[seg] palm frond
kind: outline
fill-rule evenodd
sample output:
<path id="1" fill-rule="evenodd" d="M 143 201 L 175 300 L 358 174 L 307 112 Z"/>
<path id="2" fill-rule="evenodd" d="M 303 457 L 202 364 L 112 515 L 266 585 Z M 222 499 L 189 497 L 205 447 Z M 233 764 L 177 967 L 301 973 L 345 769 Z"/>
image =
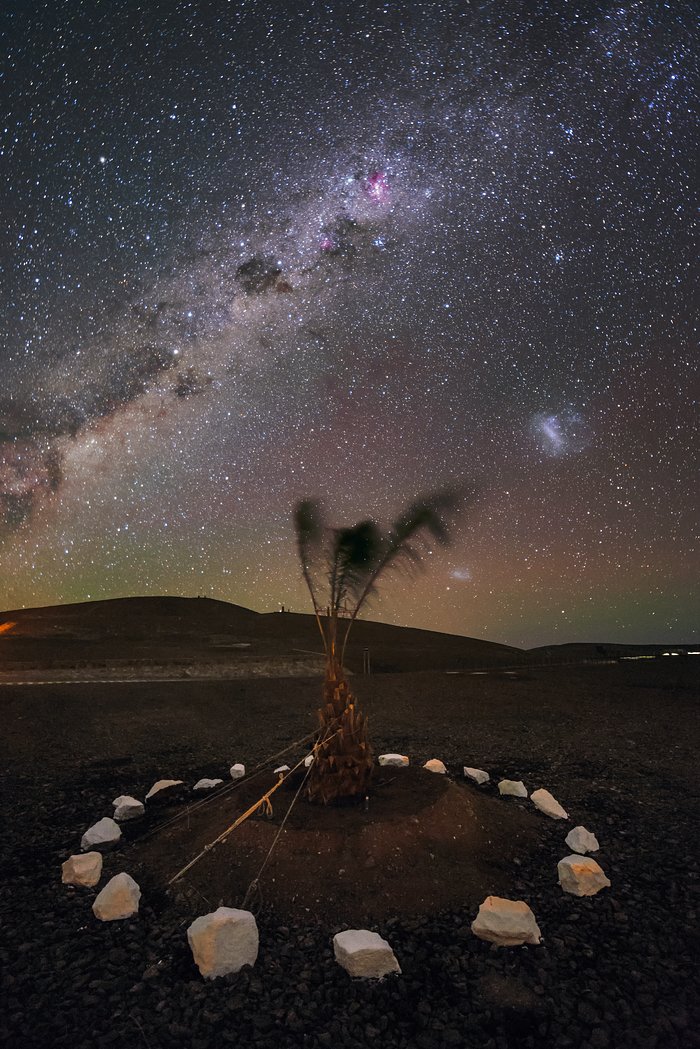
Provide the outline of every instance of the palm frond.
<path id="1" fill-rule="evenodd" d="M 337 611 L 346 599 L 356 600 L 377 563 L 383 551 L 382 535 L 372 520 L 364 520 L 352 527 L 336 529 L 333 534 L 332 554 L 329 578 L 331 597 L 331 607 Z"/>
<path id="2" fill-rule="evenodd" d="M 378 581 L 388 569 L 404 568 L 416 570 L 421 564 L 428 539 L 445 546 L 450 540 L 452 521 L 466 500 L 466 493 L 452 489 L 437 491 L 413 501 L 397 518 L 387 533 L 383 534 L 372 520 L 364 520 L 351 527 L 330 530 L 325 526 L 319 502 L 304 499 L 295 507 L 294 518 L 300 564 L 327 651 L 334 652 L 338 612 L 345 602 L 349 601 L 352 607 L 343 642 L 344 649 L 350 629 L 362 607 L 376 592 Z M 324 566 L 331 616 L 327 625 L 328 637 L 321 623 L 321 610 L 327 602 L 318 596 L 315 580 Z"/>
<path id="3" fill-rule="evenodd" d="M 323 520 L 319 502 L 312 500 L 304 500 L 297 504 L 294 511 L 294 520 L 299 558 L 305 580 L 313 597 L 314 589 L 311 576 L 315 562 L 318 556 L 324 533 Z"/>
<path id="4" fill-rule="evenodd" d="M 390 533 L 393 546 L 398 549 L 413 536 L 422 531 L 426 532 L 443 545 L 449 542 L 452 519 L 464 500 L 464 494 L 456 490 L 443 490 L 429 495 L 413 502 L 395 521 Z"/>
<path id="5" fill-rule="evenodd" d="M 321 553 L 325 530 L 320 504 L 314 500 L 302 500 L 294 508 L 294 519 L 298 553 L 303 577 L 309 592 L 317 622 L 323 640 L 324 648 L 327 648 L 327 639 L 320 620 L 318 599 L 313 579 L 313 572 Z"/>
<path id="6" fill-rule="evenodd" d="M 446 489 L 432 493 L 413 502 L 395 521 L 385 539 L 384 548 L 362 590 L 358 595 L 355 607 L 346 631 L 346 637 L 361 608 L 375 590 L 378 579 L 390 568 L 408 562 L 417 567 L 421 563 L 426 534 L 445 546 L 450 540 L 450 531 L 453 519 L 466 501 L 467 493 L 454 489 Z M 417 545 L 410 540 L 416 540 L 422 545 Z"/>

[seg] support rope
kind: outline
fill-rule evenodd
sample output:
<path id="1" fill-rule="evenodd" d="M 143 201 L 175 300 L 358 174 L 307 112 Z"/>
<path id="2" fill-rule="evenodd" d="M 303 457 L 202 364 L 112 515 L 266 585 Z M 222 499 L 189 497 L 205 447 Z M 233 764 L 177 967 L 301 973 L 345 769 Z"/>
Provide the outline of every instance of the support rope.
<path id="1" fill-rule="evenodd" d="M 284 781 L 284 775 L 280 773 L 277 783 L 258 800 L 252 805 L 219 835 L 214 841 L 210 843 L 168 882 L 168 887 L 177 881 L 193 867 L 203 856 L 228 837 L 230 833 L 261 807 L 267 807 L 266 811 L 271 814 L 272 807 L 269 801 L 270 795 L 275 792 Z"/>
<path id="2" fill-rule="evenodd" d="M 282 784 L 287 777 L 281 773 L 276 784 L 266 792 L 230 825 L 213 841 L 207 845 L 184 867 L 168 881 L 167 886 L 171 886 L 189 871 L 198 861 L 218 844 L 222 843 L 232 832 L 261 807 L 267 806 L 267 809 L 271 815 L 272 809 L 269 798 Z M 273 844 L 273 848 L 292 807 L 305 783 L 311 770 L 310 764 L 303 780 L 297 791 Z M 290 770 L 290 774 L 306 761 L 305 756 Z M 328 742 L 333 736 L 324 738 L 324 742 Z M 314 753 L 317 752 L 318 742 L 314 746 Z M 341 730 L 337 730 L 333 735 L 337 735 Z"/>
<path id="3" fill-rule="evenodd" d="M 149 839 L 152 835 L 169 827 L 215 800 L 220 800 L 244 784 L 248 784 L 256 777 L 264 772 L 270 764 L 290 751 L 317 737 L 317 731 L 313 731 L 305 736 L 265 759 L 253 768 L 251 772 L 243 778 L 226 784 L 222 789 L 212 792 L 198 801 L 191 804 L 165 821 L 148 830 L 142 835 L 130 842 L 131 846 Z"/>
<path id="4" fill-rule="evenodd" d="M 268 852 L 256 876 L 249 885 L 240 908 L 245 910 L 252 892 L 257 891 L 259 894 L 259 880 L 283 831 L 288 818 L 306 783 L 306 781 L 311 771 L 311 766 L 309 766 L 304 777 L 297 790 L 282 821 Z"/>

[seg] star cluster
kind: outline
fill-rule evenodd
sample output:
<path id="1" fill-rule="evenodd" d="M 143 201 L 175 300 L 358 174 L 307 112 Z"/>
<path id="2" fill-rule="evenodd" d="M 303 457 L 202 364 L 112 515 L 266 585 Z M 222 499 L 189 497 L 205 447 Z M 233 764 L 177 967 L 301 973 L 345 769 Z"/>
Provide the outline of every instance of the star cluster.
<path id="1" fill-rule="evenodd" d="M 637 2 L 344 3 L 318 0 L 188 3 L 60 0 L 55 5 L 10 5 L 4 13 L 0 162 L 7 206 L 0 244 L 4 328 L 0 350 L 0 577 L 3 608 L 141 593 L 205 594 L 261 609 L 305 607 L 291 528 L 291 506 L 302 496 L 321 496 L 339 524 L 370 513 L 385 520 L 417 493 L 443 485 L 476 486 L 479 493 L 447 552 L 435 550 L 424 576 L 392 581 L 371 614 L 393 621 L 526 645 L 569 640 L 682 641 L 696 633 L 697 342 L 693 159 L 697 154 L 697 45 L 693 4 Z"/>

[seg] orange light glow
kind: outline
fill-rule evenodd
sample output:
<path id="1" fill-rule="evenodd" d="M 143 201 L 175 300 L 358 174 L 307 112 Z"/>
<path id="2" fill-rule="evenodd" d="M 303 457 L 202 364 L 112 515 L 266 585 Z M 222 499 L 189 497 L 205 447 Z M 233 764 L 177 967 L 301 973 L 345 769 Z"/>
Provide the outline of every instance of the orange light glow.
<path id="1" fill-rule="evenodd" d="M 17 624 L 14 622 L 8 622 L 0 624 L 0 635 L 8 632 Z"/>

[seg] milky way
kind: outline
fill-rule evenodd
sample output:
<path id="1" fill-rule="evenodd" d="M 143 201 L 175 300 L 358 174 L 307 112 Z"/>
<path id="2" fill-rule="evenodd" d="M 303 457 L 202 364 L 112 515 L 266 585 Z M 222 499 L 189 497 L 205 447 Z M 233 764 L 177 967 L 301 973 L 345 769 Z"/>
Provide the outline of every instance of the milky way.
<path id="1" fill-rule="evenodd" d="M 301 496 L 321 497 L 338 523 L 372 513 L 385 520 L 417 493 L 445 484 L 476 486 L 480 493 L 447 552 L 437 549 L 421 579 L 391 581 L 373 616 L 524 645 L 569 640 L 683 641 L 697 633 L 697 350 L 693 159 L 697 148 L 697 45 L 693 4 L 575 3 L 215 3 L 209 6 L 70 1 L 5 13 L 1 164 L 8 206 L 0 244 L 5 315 L 0 353 L 0 603 L 4 608 L 141 593 L 204 594 L 259 608 L 304 608 L 289 513 Z"/>

